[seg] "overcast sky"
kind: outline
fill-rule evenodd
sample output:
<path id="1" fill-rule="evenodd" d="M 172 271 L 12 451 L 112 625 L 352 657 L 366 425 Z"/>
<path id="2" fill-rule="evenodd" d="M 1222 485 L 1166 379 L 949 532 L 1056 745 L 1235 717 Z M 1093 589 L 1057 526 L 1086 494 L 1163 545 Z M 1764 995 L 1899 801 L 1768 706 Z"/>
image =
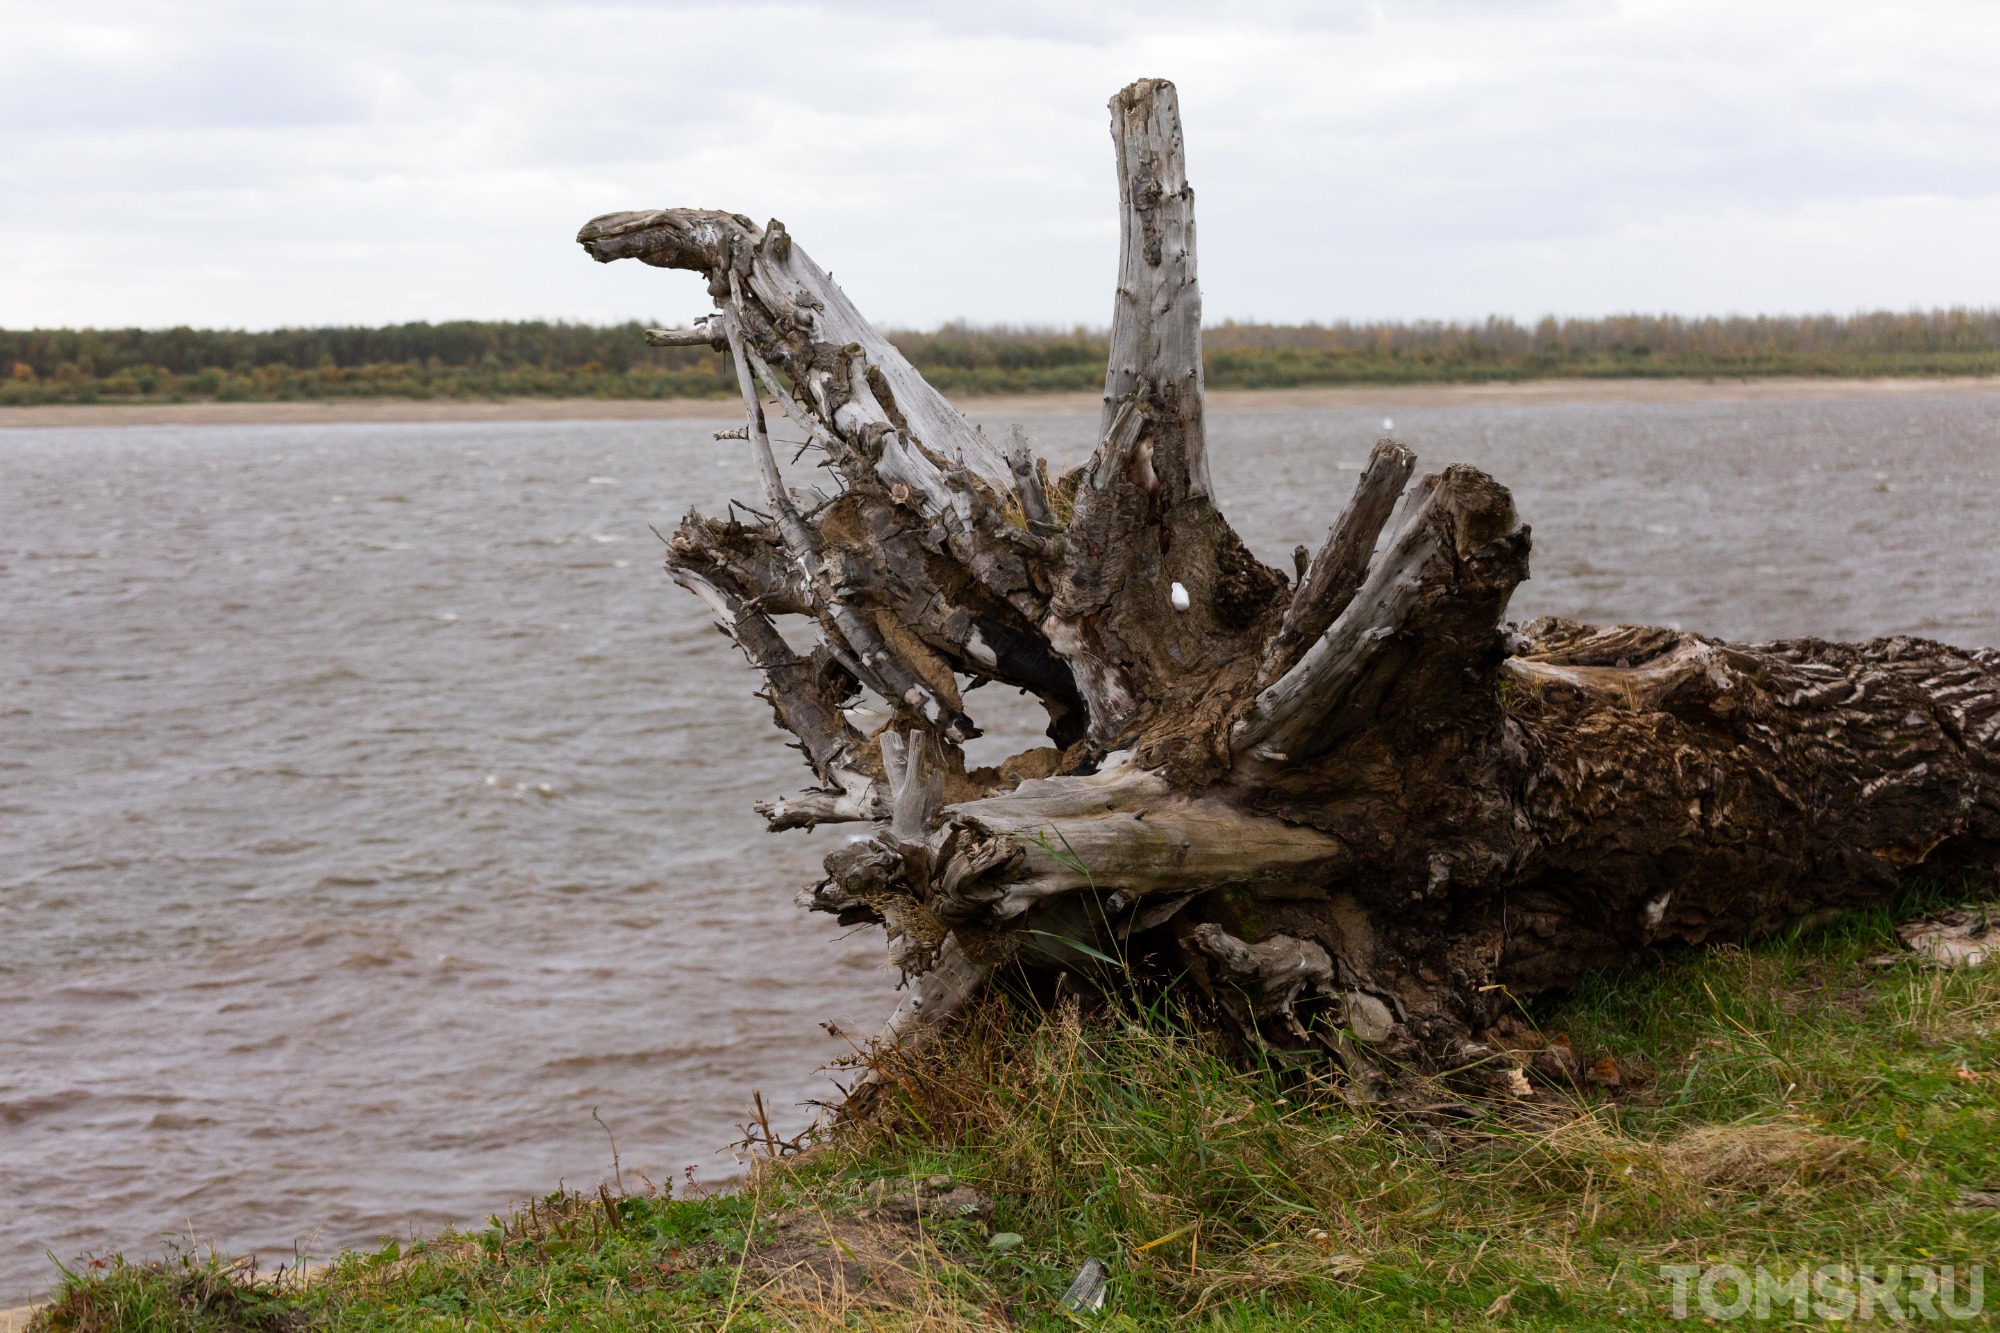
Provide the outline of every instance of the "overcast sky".
<path id="1" fill-rule="evenodd" d="M 692 276 L 588 261 L 571 240 L 582 221 L 610 209 L 694 204 L 780 219 L 880 325 L 1107 323 L 1116 249 L 1106 97 L 1135 76 L 1169 77 L 1180 87 L 1208 319 L 1534 318 L 1543 314 L 1791 312 L 2000 304 L 2000 4 L 1759 0 L 1334 0 L 1317 4 L 1096 4 L 1081 0 L 795 5 L 194 2 L 0 3 L 0 326 L 361 323 L 450 318 L 686 319 L 709 305 Z"/>

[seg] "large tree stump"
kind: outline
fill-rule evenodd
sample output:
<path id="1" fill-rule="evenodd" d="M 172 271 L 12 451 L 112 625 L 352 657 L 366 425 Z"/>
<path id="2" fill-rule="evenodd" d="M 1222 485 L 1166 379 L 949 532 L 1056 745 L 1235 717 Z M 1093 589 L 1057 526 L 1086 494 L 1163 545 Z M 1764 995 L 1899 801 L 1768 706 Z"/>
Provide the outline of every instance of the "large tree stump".
<path id="1" fill-rule="evenodd" d="M 882 338 L 778 223 L 690 208 L 602 215 L 578 235 L 589 254 L 702 273 L 719 311 L 694 330 L 654 332 L 656 342 L 710 343 L 733 359 L 764 508 L 720 519 L 690 513 L 672 539 L 667 564 L 762 674 L 777 723 L 797 738 L 815 787 L 759 807 L 773 830 L 858 821 L 873 833 L 836 851 L 802 902 L 847 922 L 880 921 L 909 988 L 883 1039 L 902 1042 L 949 1015 L 1001 967 L 1090 977 L 1115 959 L 1191 979 L 1238 1038 L 1284 1056 L 1321 1052 L 1372 1078 L 1385 1060 L 1422 1069 L 1484 1069 L 1504 1087 L 1521 1083 L 1482 1039 L 1512 1001 L 1665 943 L 1742 939 L 1887 895 L 1915 869 L 1990 875 L 2000 864 L 2000 654 L 1901 637 L 1856 646 L 1804 640 L 1742 646 L 1664 628 L 1505 622 L 1509 594 L 1528 575 L 1529 535 L 1503 485 L 1473 468 L 1452 465 L 1409 488 L 1411 452 L 1384 440 L 1317 556 L 1299 555 L 1298 586 L 1251 555 L 1210 499 L 1192 207 L 1173 85 L 1147 79 L 1111 99 L 1123 230 L 1100 441 L 1085 466 L 1053 479 L 1041 460 L 984 438 Z M 1030 691 L 1047 709 L 1049 745 L 968 771 L 961 744 L 977 734 L 966 691 L 991 680 Z M 766 432 L 766 398 L 808 437 L 833 481 L 819 496 L 788 488 Z M 799 652 L 777 626 L 782 616 L 809 622 L 815 646 Z M 864 734 L 853 707 L 872 694 L 890 720 Z"/>

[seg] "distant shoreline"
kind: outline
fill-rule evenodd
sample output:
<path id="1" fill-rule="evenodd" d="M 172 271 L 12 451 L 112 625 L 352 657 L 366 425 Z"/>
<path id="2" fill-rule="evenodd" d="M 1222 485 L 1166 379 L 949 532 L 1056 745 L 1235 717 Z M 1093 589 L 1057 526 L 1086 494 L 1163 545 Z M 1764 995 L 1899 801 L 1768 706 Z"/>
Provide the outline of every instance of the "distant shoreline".
<path id="1" fill-rule="evenodd" d="M 1206 399 L 1210 411 L 1384 409 L 1482 405 L 1548 405 L 1598 403 L 1691 403 L 1725 401 L 1785 401 L 1919 396 L 1936 394 L 2000 396 L 2000 376 L 1943 378 L 1911 377 L 1852 379 L 1782 378 L 1707 380 L 1674 378 L 1556 379 L 1465 384 L 1354 385 L 1256 390 L 1211 390 Z M 461 400 L 369 398 L 244 402 L 50 404 L 0 407 L 0 430 L 30 428 L 452 422 L 462 423 L 600 420 L 733 420 L 741 415 L 737 400 L 722 398 L 613 399 L 529 397 Z M 1101 400 L 1095 392 L 953 396 L 953 403 L 974 418 L 1096 411 Z"/>

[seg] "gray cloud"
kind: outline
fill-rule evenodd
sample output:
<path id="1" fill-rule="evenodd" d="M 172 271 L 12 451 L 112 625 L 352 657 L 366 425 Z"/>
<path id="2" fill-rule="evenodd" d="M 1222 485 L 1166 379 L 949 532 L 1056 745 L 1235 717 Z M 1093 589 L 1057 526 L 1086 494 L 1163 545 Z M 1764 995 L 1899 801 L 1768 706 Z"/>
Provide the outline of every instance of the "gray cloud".
<path id="1" fill-rule="evenodd" d="M 2000 11 L 1976 0 L 1890 7 L 1839 0 L 1547 0 L 1305 4 L 846 3 L 837 5 L 358 3 L 337 7 L 107 1 L 74 13 L 0 0 L 0 324 L 272 324 L 465 316 L 686 317 L 706 304 L 691 278 L 591 265 L 567 240 L 584 218 L 611 208 L 691 203 L 780 217 L 881 323 L 1104 321 L 1115 246 L 1104 98 L 1132 76 L 1167 75 L 1180 85 L 1202 221 L 1204 283 L 1210 315 L 1289 319 L 1817 309 L 2000 302 L 2000 79 Z"/>

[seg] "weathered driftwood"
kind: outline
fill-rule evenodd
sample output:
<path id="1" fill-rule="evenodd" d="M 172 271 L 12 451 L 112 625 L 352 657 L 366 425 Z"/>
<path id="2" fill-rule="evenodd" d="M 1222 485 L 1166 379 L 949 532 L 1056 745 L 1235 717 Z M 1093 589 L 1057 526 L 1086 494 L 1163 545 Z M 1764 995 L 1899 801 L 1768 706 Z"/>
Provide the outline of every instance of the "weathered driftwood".
<path id="1" fill-rule="evenodd" d="M 589 254 L 702 273 L 719 311 L 693 330 L 654 332 L 660 344 L 717 346 L 734 360 L 763 510 L 722 520 L 690 514 L 671 540 L 667 565 L 760 671 L 778 724 L 796 737 L 817 785 L 760 807 L 773 829 L 858 821 L 873 833 L 834 852 L 803 902 L 848 922 L 881 921 L 909 992 L 884 1036 L 900 1041 L 949 1015 L 999 968 L 1089 975 L 1107 956 L 1191 980 L 1242 1039 L 1277 1052 L 1324 1052 L 1371 1079 L 1385 1059 L 1523 1086 L 1483 1037 L 1516 998 L 1666 943 L 1741 939 L 1884 895 L 1915 869 L 1990 874 L 2000 863 L 2000 655 L 1903 637 L 1853 646 L 1809 640 L 1740 646 L 1668 629 L 1505 622 L 1509 594 L 1528 575 L 1529 535 L 1503 485 L 1470 467 L 1449 466 L 1406 491 L 1414 456 L 1383 441 L 1318 555 L 1298 554 L 1299 588 L 1251 555 L 1213 504 L 1205 438 L 1193 216 L 1173 86 L 1142 80 L 1111 100 L 1121 205 L 1120 269 L 1099 445 L 1086 465 L 1057 479 L 1020 444 L 989 441 L 918 374 L 776 222 L 692 209 L 606 214 L 578 236 Z M 1050 745 L 968 771 L 968 688 L 992 680 L 1031 692 L 1047 710 Z M 832 479 L 826 495 L 789 489 L 771 448 L 766 400 L 809 440 Z M 786 616 L 809 620 L 817 646 L 798 652 L 776 626 Z M 864 733 L 854 707 L 871 695 L 889 719 Z"/>

